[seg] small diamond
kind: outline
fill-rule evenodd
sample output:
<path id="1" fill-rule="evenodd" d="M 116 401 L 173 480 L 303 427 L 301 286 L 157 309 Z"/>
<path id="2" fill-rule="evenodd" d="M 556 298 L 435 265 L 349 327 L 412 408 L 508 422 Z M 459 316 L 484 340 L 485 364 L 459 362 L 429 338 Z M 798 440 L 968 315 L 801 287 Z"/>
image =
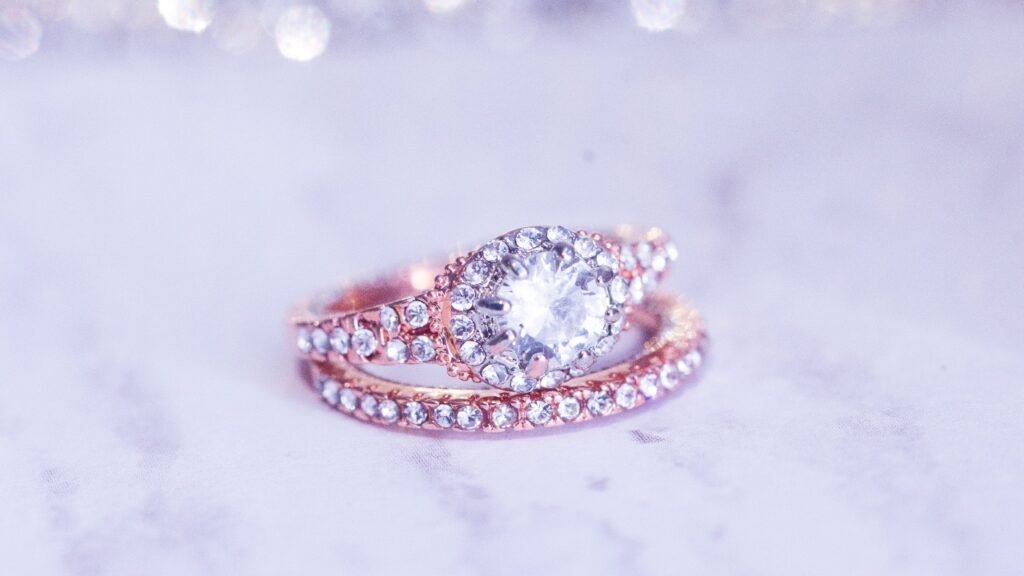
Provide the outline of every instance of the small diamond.
<path id="1" fill-rule="evenodd" d="M 632 270 L 636 268 L 637 262 L 633 249 L 629 246 L 623 246 L 620 251 L 619 258 L 623 268 L 627 270 Z"/>
<path id="2" fill-rule="evenodd" d="M 361 410 L 368 416 L 372 417 L 377 414 L 378 400 L 373 395 L 367 394 L 362 397 L 360 404 Z"/>
<path id="3" fill-rule="evenodd" d="M 358 395 L 353 390 L 346 388 L 341 391 L 339 395 L 339 406 L 346 411 L 350 412 L 356 409 L 358 402 Z"/>
<path id="4" fill-rule="evenodd" d="M 630 384 L 625 383 L 617 390 L 615 398 L 616 404 L 625 409 L 633 408 L 637 398 L 637 391 L 635 387 Z"/>
<path id="5" fill-rule="evenodd" d="M 428 415 L 427 410 L 422 403 L 415 401 L 410 401 L 405 404 L 403 411 L 404 419 L 411 424 L 418 426 L 423 424 L 426 420 Z"/>
<path id="6" fill-rule="evenodd" d="M 654 374 L 646 374 L 640 378 L 638 383 L 640 391 L 647 399 L 653 398 L 657 395 L 658 389 L 658 377 Z"/>
<path id="7" fill-rule="evenodd" d="M 392 423 L 396 422 L 399 416 L 399 407 L 395 401 L 388 399 L 384 399 L 379 403 L 378 408 L 379 417 L 383 422 Z"/>
<path id="8" fill-rule="evenodd" d="M 548 240 L 554 244 L 563 244 L 572 245 L 575 240 L 575 234 L 566 228 L 561 226 L 554 226 L 556 227 L 548 228 L 547 235 Z"/>
<path id="9" fill-rule="evenodd" d="M 587 409 L 595 416 L 604 416 L 609 414 L 613 407 L 613 403 L 612 399 L 607 392 L 601 390 L 594 393 L 587 401 Z"/>
<path id="10" fill-rule="evenodd" d="M 670 241 L 665 244 L 664 248 L 669 261 L 675 261 L 678 257 L 678 250 L 674 242 Z"/>
<path id="11" fill-rule="evenodd" d="M 630 293 L 634 302 L 638 304 L 643 300 L 645 293 L 644 287 L 641 279 L 638 275 L 630 282 Z"/>
<path id="12" fill-rule="evenodd" d="M 329 337 L 324 329 L 317 327 L 311 333 L 311 340 L 313 348 L 318 352 L 325 355 L 329 349 Z"/>
<path id="13" fill-rule="evenodd" d="M 307 328 L 301 328 L 298 330 L 296 343 L 300 352 L 304 354 L 309 353 L 312 349 L 312 343 L 310 333 Z"/>
<path id="14" fill-rule="evenodd" d="M 514 425 L 518 418 L 518 414 L 517 410 L 508 404 L 504 403 L 498 403 L 491 411 L 490 418 L 493 425 L 498 428 L 505 429 Z"/>
<path id="15" fill-rule="evenodd" d="M 459 427 L 466 430 L 472 430 L 478 428 L 483 421 L 483 413 L 478 407 L 471 405 L 466 405 L 459 408 L 456 418 Z"/>
<path id="16" fill-rule="evenodd" d="M 529 377 L 523 373 L 516 373 L 512 378 L 510 382 L 510 386 L 512 390 L 518 393 L 527 393 L 533 390 L 537 386 L 537 381 Z"/>
<path id="17" fill-rule="evenodd" d="M 553 371 L 545 374 L 540 378 L 539 384 L 541 388 L 550 389 L 559 386 L 565 379 L 565 375 L 563 372 Z"/>
<path id="18" fill-rule="evenodd" d="M 661 385 L 668 390 L 675 388 L 682 378 L 675 364 L 670 363 L 665 365 L 661 368 L 660 377 Z"/>
<path id="19" fill-rule="evenodd" d="M 598 356 L 604 355 L 610 352 L 616 343 L 616 339 L 612 336 L 607 336 L 602 338 L 593 349 L 593 353 Z"/>
<path id="20" fill-rule="evenodd" d="M 590 258 L 595 256 L 600 250 L 599 246 L 591 237 L 580 237 L 575 242 L 574 247 L 577 254 L 584 258 Z"/>
<path id="21" fill-rule="evenodd" d="M 524 250 L 533 250 L 541 245 L 545 236 L 544 232 L 538 228 L 526 228 L 521 230 L 516 234 L 515 241 L 517 246 Z"/>
<path id="22" fill-rule="evenodd" d="M 613 270 L 613 271 L 618 269 L 618 259 L 610 252 L 603 250 L 597 254 L 595 261 L 598 266 L 605 267 Z"/>
<path id="23" fill-rule="evenodd" d="M 382 327 L 390 333 L 395 333 L 398 329 L 400 324 L 398 315 L 394 308 L 387 306 L 380 308 L 380 323 Z"/>
<path id="24" fill-rule="evenodd" d="M 359 356 L 366 357 L 370 355 L 376 350 L 377 344 L 376 338 L 371 330 L 363 328 L 355 331 L 351 337 L 351 345 Z"/>
<path id="25" fill-rule="evenodd" d="M 466 341 L 460 348 L 460 356 L 463 361 L 472 366 L 476 366 L 482 363 L 485 359 L 486 355 L 484 351 L 476 341 Z"/>
<path id="26" fill-rule="evenodd" d="M 552 417 L 552 407 L 546 400 L 538 399 L 530 402 L 527 408 L 527 419 L 533 424 L 537 426 L 546 424 Z"/>
<path id="27" fill-rule="evenodd" d="M 668 255 L 664 248 L 658 248 L 653 253 L 651 259 L 651 268 L 656 271 L 662 271 L 666 269 L 668 262 Z"/>
<path id="28" fill-rule="evenodd" d="M 349 348 L 349 335 L 343 328 L 334 328 L 329 335 L 329 342 L 332 349 L 339 354 L 345 354 Z"/>
<path id="29" fill-rule="evenodd" d="M 476 292 L 471 286 L 463 285 L 458 285 L 451 291 L 450 298 L 452 308 L 459 311 L 465 311 L 470 309 L 474 305 L 476 298 Z"/>
<path id="30" fill-rule="evenodd" d="M 492 386 L 499 386 L 505 383 L 508 378 L 508 370 L 506 366 L 496 363 L 491 363 L 484 367 L 481 372 L 481 375 L 486 383 Z"/>
<path id="31" fill-rule="evenodd" d="M 567 421 L 575 419 L 580 414 L 581 408 L 579 400 L 574 397 L 570 396 L 562 399 L 559 404 L 557 411 L 560 418 Z"/>
<path id="32" fill-rule="evenodd" d="M 453 336 L 460 341 L 468 339 L 475 332 L 475 325 L 473 321 L 470 317 L 463 315 L 456 315 L 451 317 L 450 322 L 450 328 Z"/>
<path id="33" fill-rule="evenodd" d="M 462 276 L 465 281 L 473 285 L 481 285 L 486 281 L 490 273 L 490 264 L 483 260 L 475 260 L 467 264 L 463 271 Z"/>
<path id="34" fill-rule="evenodd" d="M 635 250 L 636 257 L 640 265 L 646 268 L 651 265 L 652 252 L 652 248 L 650 244 L 646 242 L 641 242 L 636 245 Z"/>
<path id="35" fill-rule="evenodd" d="M 427 305 L 423 302 L 419 300 L 414 300 L 405 307 L 404 313 L 405 319 L 409 326 L 416 328 L 424 326 L 429 322 L 429 313 Z"/>
<path id="36" fill-rule="evenodd" d="M 410 347 L 412 357 L 419 362 L 427 362 L 433 359 L 435 355 L 435 350 L 432 342 L 428 336 L 422 335 L 413 339 Z"/>
<path id="37" fill-rule="evenodd" d="M 685 357 L 679 359 L 676 363 L 676 368 L 679 373 L 681 378 L 688 376 L 693 373 L 693 368 L 687 363 Z"/>
<path id="38" fill-rule="evenodd" d="M 498 261 L 509 252 L 508 244 L 501 240 L 493 240 L 485 245 L 481 250 L 481 254 L 484 259 L 491 262 L 496 262 Z"/>
<path id="39" fill-rule="evenodd" d="M 321 392 L 322 396 L 327 403 L 333 406 L 338 404 L 339 398 L 339 394 L 342 386 L 335 380 L 327 380 L 322 383 L 322 388 Z"/>
<path id="40" fill-rule="evenodd" d="M 402 341 L 398 339 L 392 339 L 387 343 L 385 351 L 387 357 L 389 361 L 400 363 L 406 362 L 408 355 L 408 349 L 406 344 Z"/>
<path id="41" fill-rule="evenodd" d="M 620 276 L 616 276 L 609 285 L 609 294 L 612 301 L 617 304 L 622 304 L 626 302 L 629 294 L 629 286 L 625 279 Z"/>
<path id="42" fill-rule="evenodd" d="M 701 352 L 697 349 L 692 349 L 685 355 L 683 359 L 686 363 L 689 366 L 694 370 L 700 367 L 703 359 Z"/>
<path id="43" fill-rule="evenodd" d="M 440 404 L 434 408 L 433 417 L 435 424 L 442 428 L 451 428 L 455 421 L 455 418 L 453 408 L 447 404 Z"/>

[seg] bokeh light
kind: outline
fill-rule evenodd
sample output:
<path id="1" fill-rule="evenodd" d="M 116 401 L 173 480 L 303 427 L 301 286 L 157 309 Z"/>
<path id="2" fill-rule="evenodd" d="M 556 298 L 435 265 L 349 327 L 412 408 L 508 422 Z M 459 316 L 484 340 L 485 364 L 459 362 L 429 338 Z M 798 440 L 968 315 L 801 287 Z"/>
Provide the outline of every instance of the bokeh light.
<path id="1" fill-rule="evenodd" d="M 654 32 L 662 32 L 670 30 L 676 27 L 683 16 L 687 6 L 686 0 L 631 0 L 631 5 L 634 18 L 638 26 L 646 30 Z"/>
<path id="2" fill-rule="evenodd" d="M 331 23 L 321 10 L 314 5 L 291 6 L 280 14 L 274 28 L 274 36 L 279 51 L 286 58 L 297 61 L 304 62 L 309 61 L 321 55 L 327 47 L 330 37 Z"/>
<path id="3" fill-rule="evenodd" d="M 168 26 L 177 30 L 199 33 L 205 30 L 213 21 L 216 5 L 214 0 L 158 0 L 158 11 Z"/>

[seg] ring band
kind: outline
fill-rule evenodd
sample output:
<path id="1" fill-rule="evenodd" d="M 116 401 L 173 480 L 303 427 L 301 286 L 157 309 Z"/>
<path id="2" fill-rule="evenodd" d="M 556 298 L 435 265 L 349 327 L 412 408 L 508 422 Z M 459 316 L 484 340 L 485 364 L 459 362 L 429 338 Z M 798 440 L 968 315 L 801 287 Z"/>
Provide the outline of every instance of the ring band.
<path id="1" fill-rule="evenodd" d="M 599 357 L 609 352 L 630 324 L 630 314 L 661 281 L 678 252 L 667 236 L 655 227 L 638 234 L 627 227 L 605 234 L 569 230 L 562 226 L 534 227 L 517 229 L 496 238 L 443 267 L 415 266 L 388 278 L 354 286 L 313 300 L 299 309 L 290 320 L 296 330 L 299 353 L 315 361 L 337 364 L 367 363 L 384 364 L 419 363 L 443 364 L 453 377 L 485 383 L 496 388 L 523 393 L 538 387 L 551 388 L 586 373 Z"/>
<path id="2" fill-rule="evenodd" d="M 679 388 L 697 374 L 706 353 L 706 338 L 702 322 L 695 310 L 679 300 L 662 294 L 654 294 L 637 320 L 652 324 L 653 334 L 635 357 L 548 390 L 537 390 L 527 394 L 516 394 L 492 388 L 437 388 L 411 385 L 385 379 L 366 372 L 359 364 L 335 363 L 310 359 L 311 383 L 327 404 L 359 420 L 382 425 L 429 430 L 482 431 L 491 432 L 520 431 L 586 421 L 638 408 Z"/>

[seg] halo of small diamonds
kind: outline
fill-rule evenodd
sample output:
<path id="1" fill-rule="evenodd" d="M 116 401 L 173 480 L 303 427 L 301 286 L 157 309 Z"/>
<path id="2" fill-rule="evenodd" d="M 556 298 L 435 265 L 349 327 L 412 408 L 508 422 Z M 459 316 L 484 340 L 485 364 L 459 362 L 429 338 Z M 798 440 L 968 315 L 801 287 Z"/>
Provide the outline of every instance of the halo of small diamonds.
<path id="1" fill-rule="evenodd" d="M 456 353 L 472 377 L 494 387 L 517 392 L 529 392 L 527 381 L 551 388 L 588 371 L 597 358 L 609 352 L 618 339 L 624 307 L 629 298 L 629 284 L 618 267 L 618 259 L 598 237 L 559 226 L 521 228 L 486 243 L 482 249 L 471 254 L 452 270 L 453 287 L 446 296 L 449 309 L 446 332 Z"/>

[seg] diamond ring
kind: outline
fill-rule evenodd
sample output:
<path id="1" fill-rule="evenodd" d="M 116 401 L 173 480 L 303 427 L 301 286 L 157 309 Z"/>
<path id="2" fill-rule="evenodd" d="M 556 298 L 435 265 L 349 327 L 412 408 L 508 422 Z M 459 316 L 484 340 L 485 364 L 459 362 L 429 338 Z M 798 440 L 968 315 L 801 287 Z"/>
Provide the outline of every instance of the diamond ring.
<path id="1" fill-rule="evenodd" d="M 301 307 L 292 318 L 299 353 L 315 362 L 333 365 L 427 363 L 444 365 L 450 375 L 521 395 L 537 389 L 555 389 L 590 371 L 599 358 L 611 352 L 622 332 L 630 327 L 634 314 L 666 274 L 678 253 L 669 238 L 657 228 L 637 232 L 624 227 L 611 233 L 578 232 L 562 226 L 532 226 L 510 231 L 437 268 L 419 265 L 393 277 L 354 286 L 317 299 Z"/>
<path id="2" fill-rule="evenodd" d="M 707 349 L 701 320 L 694 310 L 678 299 L 662 294 L 652 294 L 634 317 L 635 324 L 650 334 L 638 353 L 609 367 L 591 372 L 577 384 L 564 383 L 550 389 L 540 389 L 521 394 L 489 387 L 425 387 L 385 379 L 366 371 L 366 365 L 312 359 L 307 360 L 310 383 L 328 405 L 343 413 L 369 423 L 413 429 L 496 432 L 529 430 L 588 421 L 635 409 L 668 395 L 692 379 L 702 364 Z"/>

